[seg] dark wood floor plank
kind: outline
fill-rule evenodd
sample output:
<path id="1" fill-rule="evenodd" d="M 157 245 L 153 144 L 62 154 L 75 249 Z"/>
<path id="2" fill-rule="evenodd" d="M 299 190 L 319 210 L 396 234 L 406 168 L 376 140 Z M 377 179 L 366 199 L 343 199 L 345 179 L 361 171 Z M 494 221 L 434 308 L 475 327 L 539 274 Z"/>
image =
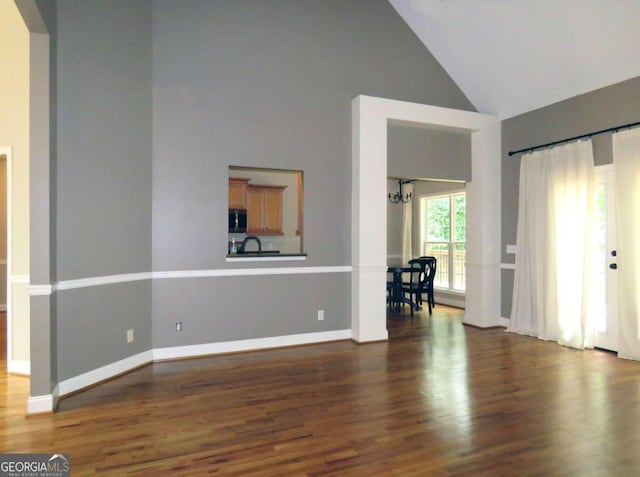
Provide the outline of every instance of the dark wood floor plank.
<path id="1" fill-rule="evenodd" d="M 0 375 L 0 451 L 71 453 L 73 475 L 357 476 L 515 476 L 636 475 L 640 469 L 640 363 L 618 359 L 608 352 L 578 351 L 535 339 L 509 334 L 500 329 L 482 330 L 461 325 L 461 311 L 439 305 L 432 315 L 389 314 L 389 342 L 360 345 L 346 341 L 318 345 L 153 364 L 62 401 L 57 414 L 25 417 L 28 380 L 23 377 Z"/>

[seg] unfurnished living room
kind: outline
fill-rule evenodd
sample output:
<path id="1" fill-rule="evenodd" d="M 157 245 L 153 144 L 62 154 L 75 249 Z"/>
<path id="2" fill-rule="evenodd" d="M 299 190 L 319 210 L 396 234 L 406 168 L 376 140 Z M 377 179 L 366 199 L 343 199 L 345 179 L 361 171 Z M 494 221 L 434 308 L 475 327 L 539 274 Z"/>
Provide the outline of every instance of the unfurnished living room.
<path id="1" fill-rule="evenodd" d="M 447 0 L 0 0 L 0 105 L 0 265 L 6 268 L 0 280 L 0 474 L 35 469 L 37 462 L 72 475 L 432 476 L 636 475 L 640 469 L 640 222 L 640 32 L 636 27 L 640 6 L 636 1 L 569 0 L 529 2 Z"/>

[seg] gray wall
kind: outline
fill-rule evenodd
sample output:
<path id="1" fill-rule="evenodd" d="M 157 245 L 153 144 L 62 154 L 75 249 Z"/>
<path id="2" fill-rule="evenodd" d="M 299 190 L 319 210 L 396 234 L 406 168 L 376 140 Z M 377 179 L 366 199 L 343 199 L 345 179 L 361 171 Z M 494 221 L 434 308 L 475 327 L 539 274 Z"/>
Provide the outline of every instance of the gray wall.
<path id="1" fill-rule="evenodd" d="M 152 348 L 150 309 L 151 283 L 147 280 L 67 290 L 57 293 L 58 325 L 57 356 L 58 362 L 58 379 L 62 381 Z M 134 329 L 134 343 L 126 343 L 126 329 Z"/>
<path id="2" fill-rule="evenodd" d="M 46 195 L 37 199 L 40 204 L 48 202 L 48 228 L 46 237 L 40 236 L 34 241 L 34 232 L 42 231 L 46 225 L 41 223 L 31 230 L 31 250 L 49 250 L 48 258 L 41 252 L 30 257 L 31 275 L 46 284 L 47 278 L 54 284 L 56 280 L 56 266 L 57 244 L 56 229 L 57 211 L 57 46 L 56 3 L 45 0 L 36 0 L 37 8 L 44 23 L 49 42 L 49 106 L 49 153 L 48 170 L 49 182 Z M 49 394 L 58 382 L 58 348 L 57 297 L 55 293 L 51 296 L 31 297 L 30 310 L 31 360 L 31 373 L 30 392 L 32 396 Z M 30 193 L 31 207 L 38 205 L 33 199 L 36 183 L 32 182 Z M 30 214 L 31 223 L 40 221 L 41 217 Z M 40 164 L 40 180 L 44 179 L 43 165 Z M 44 193 L 38 189 L 37 194 Z M 43 157 L 40 161 L 47 162 Z"/>
<path id="3" fill-rule="evenodd" d="M 403 206 L 400 204 L 392 204 L 387 201 L 387 261 L 389 262 L 400 261 L 402 254 L 402 226 Z M 393 179 L 387 179 L 387 193 L 394 194 L 398 189 L 398 181 Z"/>
<path id="4" fill-rule="evenodd" d="M 163 306 L 154 308 L 153 347 L 157 348 L 260 338 L 334 330 L 351 329 L 350 315 L 344 311 L 351 308 L 350 274 L 331 274 L 278 275 L 266 277 L 214 277 L 195 279 L 166 279 L 153 281 L 153 290 L 156 297 L 170 296 L 171 300 L 162 300 Z M 183 331 L 179 334 L 175 330 L 175 321 L 183 321 Z M 324 322 L 317 319 L 317 310 L 324 310 L 325 316 Z"/>
<path id="5" fill-rule="evenodd" d="M 538 145 L 624 124 L 638 121 L 640 108 L 640 77 L 582 95 L 503 121 L 502 126 L 502 262 L 513 263 L 516 257 L 505 252 L 506 244 L 516 244 L 520 156 L 509 157 L 507 152 Z M 598 165 L 612 162 L 611 134 L 593 137 L 594 155 L 594 162 Z M 513 270 L 502 270 L 502 294 L 501 313 L 503 317 L 510 317 L 513 282 Z"/>
<path id="6" fill-rule="evenodd" d="M 468 133 L 458 133 L 397 125 L 389 124 L 388 129 L 388 143 L 387 147 L 388 165 L 388 176 L 415 179 L 426 179 L 459 180 L 467 181 L 471 179 L 471 139 Z"/>
<path id="7" fill-rule="evenodd" d="M 305 251 L 310 255 L 304 266 L 350 265 L 351 231 L 351 100 L 360 93 L 473 111 L 473 107 L 389 4 L 383 0 L 268 0 L 119 1 L 39 0 L 51 34 L 51 130 L 53 279 L 58 281 L 149 271 L 262 267 L 266 264 L 226 264 L 227 166 L 232 165 L 303 169 L 305 184 Z M 320 274 L 142 281 L 58 291 L 53 298 L 52 380 L 61 381 L 151 348 L 349 328 L 351 295 L 349 274 Z M 126 329 L 135 329 L 135 343 L 125 344 Z M 184 322 L 184 333 L 174 333 L 177 316 Z M 317 321 L 317 309 L 325 309 L 325 321 Z"/>
<path id="8" fill-rule="evenodd" d="M 151 47 L 150 1 L 135 2 L 65 0 L 57 3 L 58 35 L 57 39 L 58 181 L 57 279 L 62 280 L 150 270 L 151 261 L 149 244 L 151 237 Z"/>
<path id="9" fill-rule="evenodd" d="M 329 0 L 159 1 L 153 3 L 154 152 L 153 177 L 153 269 L 158 270 L 223 269 L 229 268 L 351 265 L 351 101 L 358 93 L 469 110 L 473 107 L 386 0 Z M 156 280 L 153 285 L 153 346 L 199 343 L 349 328 L 350 324 L 350 281 L 347 274 L 321 274 L 313 278 L 297 275 L 204 279 Z M 304 251 L 309 255 L 306 262 L 243 264 L 226 263 L 227 166 L 231 165 L 304 170 Z M 175 336 L 176 315 L 184 318 L 184 328 L 195 331 Z M 316 309 L 330 310 L 331 320 L 317 322 Z M 335 283 L 341 284 L 342 294 L 335 295 Z"/>
<path id="10" fill-rule="evenodd" d="M 52 101 L 57 104 L 55 123 L 57 168 L 55 174 L 56 204 L 55 254 L 58 281 L 151 270 L 151 173 L 152 169 L 151 4 L 148 0 L 137 2 L 65 0 L 57 2 L 54 57 L 56 78 Z M 151 342 L 151 293 L 149 284 L 131 283 L 118 286 L 100 286 L 58 292 L 56 298 L 58 379 L 62 380 L 148 349 Z M 126 344 L 126 329 L 135 329 L 135 343 Z"/>

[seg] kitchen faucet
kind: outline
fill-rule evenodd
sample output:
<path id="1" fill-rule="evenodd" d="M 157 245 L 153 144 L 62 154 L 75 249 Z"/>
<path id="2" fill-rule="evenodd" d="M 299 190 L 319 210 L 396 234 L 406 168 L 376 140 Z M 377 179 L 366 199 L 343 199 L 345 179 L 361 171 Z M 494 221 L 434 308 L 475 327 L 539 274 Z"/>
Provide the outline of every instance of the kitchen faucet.
<path id="1" fill-rule="evenodd" d="M 258 254 L 261 254 L 261 243 L 260 239 L 256 236 L 247 236 L 242 242 L 237 252 L 241 254 L 246 253 L 245 248 L 246 244 L 250 241 L 256 241 L 256 242 L 258 246 Z"/>

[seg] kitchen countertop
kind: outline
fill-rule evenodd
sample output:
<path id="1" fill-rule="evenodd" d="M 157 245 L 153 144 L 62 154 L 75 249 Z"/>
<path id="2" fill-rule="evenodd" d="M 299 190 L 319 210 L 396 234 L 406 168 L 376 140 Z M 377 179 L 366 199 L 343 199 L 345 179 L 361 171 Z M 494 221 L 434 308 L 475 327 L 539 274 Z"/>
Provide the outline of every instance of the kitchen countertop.
<path id="1" fill-rule="evenodd" d="M 253 252 L 249 252 L 241 254 L 226 254 L 226 262 L 247 261 L 269 261 L 292 260 L 306 260 L 307 254 L 303 253 L 280 253 L 272 251 L 261 252 L 263 253 Z"/>
<path id="2" fill-rule="evenodd" d="M 244 252 L 230 253 L 229 252 L 227 256 L 233 256 L 254 255 L 277 255 L 281 254 L 280 250 L 274 250 L 270 249 L 272 250 L 265 250 L 259 251 L 255 250 L 251 250 Z"/>

